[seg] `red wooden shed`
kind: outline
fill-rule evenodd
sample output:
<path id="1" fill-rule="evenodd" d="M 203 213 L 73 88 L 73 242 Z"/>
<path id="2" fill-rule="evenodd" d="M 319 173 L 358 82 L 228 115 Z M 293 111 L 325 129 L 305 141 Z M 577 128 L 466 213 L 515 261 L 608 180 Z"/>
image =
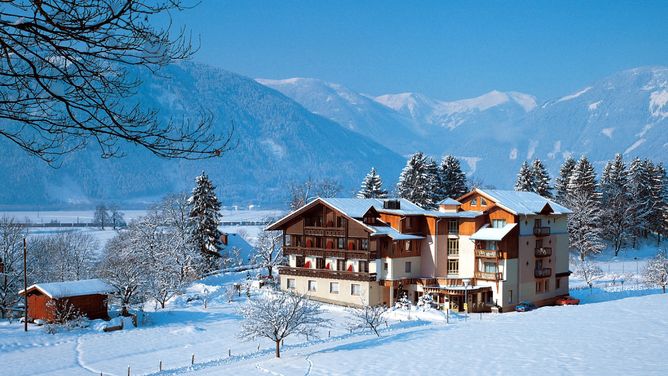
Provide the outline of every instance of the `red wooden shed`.
<path id="1" fill-rule="evenodd" d="M 91 319 L 108 318 L 107 303 L 108 294 L 114 291 L 113 287 L 101 280 L 97 279 L 84 280 L 35 284 L 27 288 L 28 312 L 28 318 L 34 320 L 39 319 L 49 322 L 53 321 L 55 317 L 55 311 L 54 307 L 69 304 L 79 312 Z M 19 294 L 24 295 L 27 291 L 21 290 Z"/>

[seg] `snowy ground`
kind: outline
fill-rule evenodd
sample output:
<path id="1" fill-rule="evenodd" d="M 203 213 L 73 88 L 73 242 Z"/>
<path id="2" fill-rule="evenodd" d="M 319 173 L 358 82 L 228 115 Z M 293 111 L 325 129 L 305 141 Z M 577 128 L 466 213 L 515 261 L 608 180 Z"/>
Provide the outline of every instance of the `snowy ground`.
<path id="1" fill-rule="evenodd" d="M 32 325 L 26 334 L 19 323 L 0 322 L 0 362 L 10 375 L 70 375 L 105 374 L 126 375 L 130 365 L 132 375 L 156 373 L 162 359 L 164 374 L 192 373 L 206 375 L 234 374 L 313 375 L 411 374 L 419 375 L 439 372 L 465 374 L 626 374 L 663 375 L 668 364 L 665 357 L 668 344 L 668 295 L 660 294 L 658 289 L 607 287 L 608 283 L 602 280 L 593 291 L 586 289 L 572 291 L 583 302 L 581 306 L 547 307 L 525 313 L 471 315 L 467 321 L 463 315 L 451 316 L 448 324 L 442 312 L 412 312 L 409 321 L 407 312 L 395 311 L 389 315 L 390 325 L 382 331 L 380 338 L 368 333 L 350 333 L 346 328 L 346 312 L 341 307 L 325 305 L 326 314 L 332 321 L 331 327 L 321 329 L 319 339 L 296 337 L 286 340 L 282 359 L 273 359 L 273 344 L 266 340 L 243 342 L 237 338 L 240 320 L 235 308 L 246 299 L 243 295 L 230 305 L 224 296 L 225 285 L 245 279 L 245 272 L 210 277 L 192 286 L 187 295 L 174 300 L 167 309 L 149 314 L 149 322 L 139 328 L 105 334 L 92 328 L 50 335 Z M 207 309 L 201 300 L 187 302 L 185 297 L 208 295 Z M 195 365 L 190 364 L 194 353 Z"/>

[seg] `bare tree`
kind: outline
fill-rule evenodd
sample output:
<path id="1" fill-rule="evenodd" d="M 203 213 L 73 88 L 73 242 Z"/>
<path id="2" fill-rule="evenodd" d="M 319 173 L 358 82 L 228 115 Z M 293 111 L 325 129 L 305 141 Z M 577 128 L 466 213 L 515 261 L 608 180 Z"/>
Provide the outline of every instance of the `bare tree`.
<path id="1" fill-rule="evenodd" d="M 23 257 L 22 240 L 27 234 L 27 230 L 12 219 L 3 216 L 0 220 L 0 314 L 2 318 L 6 317 L 8 312 L 12 310 L 18 302 L 20 298 L 17 292 L 22 288 L 23 274 Z"/>
<path id="2" fill-rule="evenodd" d="M 661 251 L 659 251 L 655 257 L 648 261 L 647 266 L 645 270 L 645 283 L 649 285 L 656 285 L 661 287 L 664 293 L 666 293 L 666 286 L 668 286 L 668 260 L 665 249 Z"/>
<path id="3" fill-rule="evenodd" d="M 93 220 L 93 224 L 97 225 L 101 230 L 104 230 L 106 225 L 109 225 L 111 222 L 111 217 L 108 209 L 105 204 L 101 204 L 96 207 Z"/>
<path id="4" fill-rule="evenodd" d="M 99 244 L 95 238 L 89 234 L 80 232 L 66 232 L 56 234 L 33 237 L 29 243 L 28 251 L 30 269 L 29 278 L 35 282 L 44 282 L 78 280 L 92 277 L 97 252 Z"/>
<path id="5" fill-rule="evenodd" d="M 155 74 L 163 67 L 171 63 L 189 58 L 195 50 L 185 29 L 171 30 L 171 15 L 186 8 L 182 0 L 2 0 L 0 11 L 0 135 L 27 152 L 51 163 L 64 154 L 84 147 L 91 141 L 100 148 L 101 155 L 105 158 L 122 154 L 117 144 L 119 140 L 143 147 L 158 156 L 174 158 L 200 159 L 219 155 L 228 150 L 231 133 L 222 139 L 210 132 L 211 116 L 203 110 L 194 119 L 160 121 L 156 110 L 146 110 L 139 101 L 131 102 L 141 83 L 140 72 L 145 71 Z M 167 27 L 155 27 L 154 19 L 169 17 Z"/>
<path id="6" fill-rule="evenodd" d="M 249 301 L 244 305 L 240 307 L 239 312 L 244 319 L 239 337 L 246 340 L 251 340 L 261 337 L 267 338 L 275 342 L 275 356 L 280 359 L 280 345 L 283 340 L 293 334 L 299 334 L 313 337 L 317 337 L 317 329 L 327 324 L 327 320 L 321 317 L 322 312 L 320 306 L 310 301 L 307 296 L 289 292 L 287 293 L 268 293 Z"/>
<path id="7" fill-rule="evenodd" d="M 323 197 L 327 198 L 336 197 L 341 192 L 342 188 L 341 184 L 336 180 L 328 178 L 318 181 L 314 181 L 310 176 L 307 180 L 299 184 L 290 184 L 290 197 L 289 206 L 290 210 L 295 210 L 305 205 L 312 200 L 318 197 Z"/>
<path id="8" fill-rule="evenodd" d="M 575 276 L 585 281 L 589 287 L 591 292 L 593 288 L 593 283 L 597 280 L 603 278 L 603 272 L 601 268 L 590 262 L 585 260 L 580 262 L 577 267 L 575 272 Z"/>
<path id="9" fill-rule="evenodd" d="M 115 230 L 120 227 L 122 227 L 126 225 L 126 223 L 124 219 L 124 213 L 120 211 L 120 210 L 117 205 L 111 205 L 109 208 L 110 214 L 110 218 L 109 218 L 113 229 Z"/>
<path id="10" fill-rule="evenodd" d="M 353 307 L 347 308 L 350 317 L 348 327 L 351 330 L 358 330 L 371 329 L 379 338 L 380 336 L 378 330 L 380 326 L 386 324 L 387 321 L 383 315 L 388 311 L 388 307 L 384 305 L 370 305 L 365 303 L 363 298 L 361 307 Z"/>
<path id="11" fill-rule="evenodd" d="M 273 276 L 273 267 L 283 264 L 284 260 L 282 249 L 282 237 L 280 232 L 272 231 L 264 231 L 259 233 L 252 258 L 253 263 L 267 269 L 268 276 Z"/>

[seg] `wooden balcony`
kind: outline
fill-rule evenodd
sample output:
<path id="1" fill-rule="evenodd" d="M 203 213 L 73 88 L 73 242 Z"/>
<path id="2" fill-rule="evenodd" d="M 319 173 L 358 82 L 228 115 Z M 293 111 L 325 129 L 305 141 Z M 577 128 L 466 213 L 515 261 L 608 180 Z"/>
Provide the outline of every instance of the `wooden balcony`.
<path id="1" fill-rule="evenodd" d="M 552 273 L 552 269 L 550 268 L 539 268 L 541 269 L 536 269 L 534 270 L 534 274 L 535 278 L 543 278 L 550 277 Z"/>
<path id="2" fill-rule="evenodd" d="M 552 248 L 550 247 L 538 247 L 540 248 L 535 248 L 535 257 L 547 257 L 552 255 Z"/>
<path id="3" fill-rule="evenodd" d="M 331 227 L 309 226 L 304 226 L 304 235 L 311 236 L 320 236 L 341 237 L 345 237 L 345 227 Z"/>
<path id="4" fill-rule="evenodd" d="M 480 258 L 496 258 L 500 257 L 500 252 L 497 250 L 479 249 L 475 249 L 474 251 L 475 257 Z"/>
<path id="5" fill-rule="evenodd" d="M 284 256 L 294 255 L 301 256 L 325 257 L 351 259 L 370 260 L 377 258 L 375 252 L 360 250 L 328 249 L 323 248 L 284 246 L 283 250 Z"/>
<path id="6" fill-rule="evenodd" d="M 550 227 L 534 227 L 533 230 L 534 236 L 540 237 L 549 236 L 550 234 Z"/>
<path id="7" fill-rule="evenodd" d="M 478 279 L 483 280 L 498 281 L 503 279 L 502 274 L 503 273 L 497 272 L 496 273 L 490 272 L 485 272 L 475 271 L 475 278 Z"/>
<path id="8" fill-rule="evenodd" d="M 338 271 L 326 269 L 296 268 L 298 267 L 279 267 L 279 274 L 284 275 L 298 276 L 319 278 L 361 281 L 376 281 L 376 273 L 342 271 Z"/>

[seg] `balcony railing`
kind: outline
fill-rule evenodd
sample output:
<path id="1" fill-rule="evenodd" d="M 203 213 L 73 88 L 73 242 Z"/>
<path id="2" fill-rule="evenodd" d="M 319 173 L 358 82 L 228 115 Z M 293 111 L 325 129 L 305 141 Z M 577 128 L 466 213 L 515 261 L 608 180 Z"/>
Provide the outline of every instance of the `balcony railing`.
<path id="1" fill-rule="evenodd" d="M 486 280 L 497 281 L 502 280 L 502 273 L 498 272 L 487 272 L 475 271 L 475 278 L 477 279 Z"/>
<path id="2" fill-rule="evenodd" d="M 318 248 L 300 247 L 292 246 L 284 246 L 283 251 L 285 256 L 291 255 L 321 257 L 327 257 L 351 259 L 370 260 L 377 258 L 375 252 L 366 251 L 364 250 L 352 250 L 336 249 Z"/>
<path id="3" fill-rule="evenodd" d="M 534 270 L 534 274 L 535 278 L 543 278 L 550 277 L 552 273 L 552 269 L 550 268 L 539 268 L 541 269 L 536 269 Z"/>
<path id="4" fill-rule="evenodd" d="M 550 227 L 534 227 L 533 230 L 534 236 L 538 236 L 540 237 L 545 236 L 549 236 L 550 234 Z"/>
<path id="5" fill-rule="evenodd" d="M 552 255 L 552 248 L 550 247 L 537 247 L 539 248 L 535 248 L 535 257 L 547 257 Z"/>
<path id="6" fill-rule="evenodd" d="M 497 250 L 477 249 L 474 250 L 475 257 L 484 258 L 497 258 L 499 255 L 499 251 Z"/>
<path id="7" fill-rule="evenodd" d="M 304 226 L 304 234 L 311 236 L 324 236 L 341 237 L 345 236 L 345 227 L 333 227 L 311 226 Z"/>
<path id="8" fill-rule="evenodd" d="M 280 267 L 278 272 L 282 275 L 302 276 L 309 277 L 331 279 L 362 281 L 376 281 L 377 273 L 341 271 L 322 269 L 300 268 L 294 267 Z"/>

